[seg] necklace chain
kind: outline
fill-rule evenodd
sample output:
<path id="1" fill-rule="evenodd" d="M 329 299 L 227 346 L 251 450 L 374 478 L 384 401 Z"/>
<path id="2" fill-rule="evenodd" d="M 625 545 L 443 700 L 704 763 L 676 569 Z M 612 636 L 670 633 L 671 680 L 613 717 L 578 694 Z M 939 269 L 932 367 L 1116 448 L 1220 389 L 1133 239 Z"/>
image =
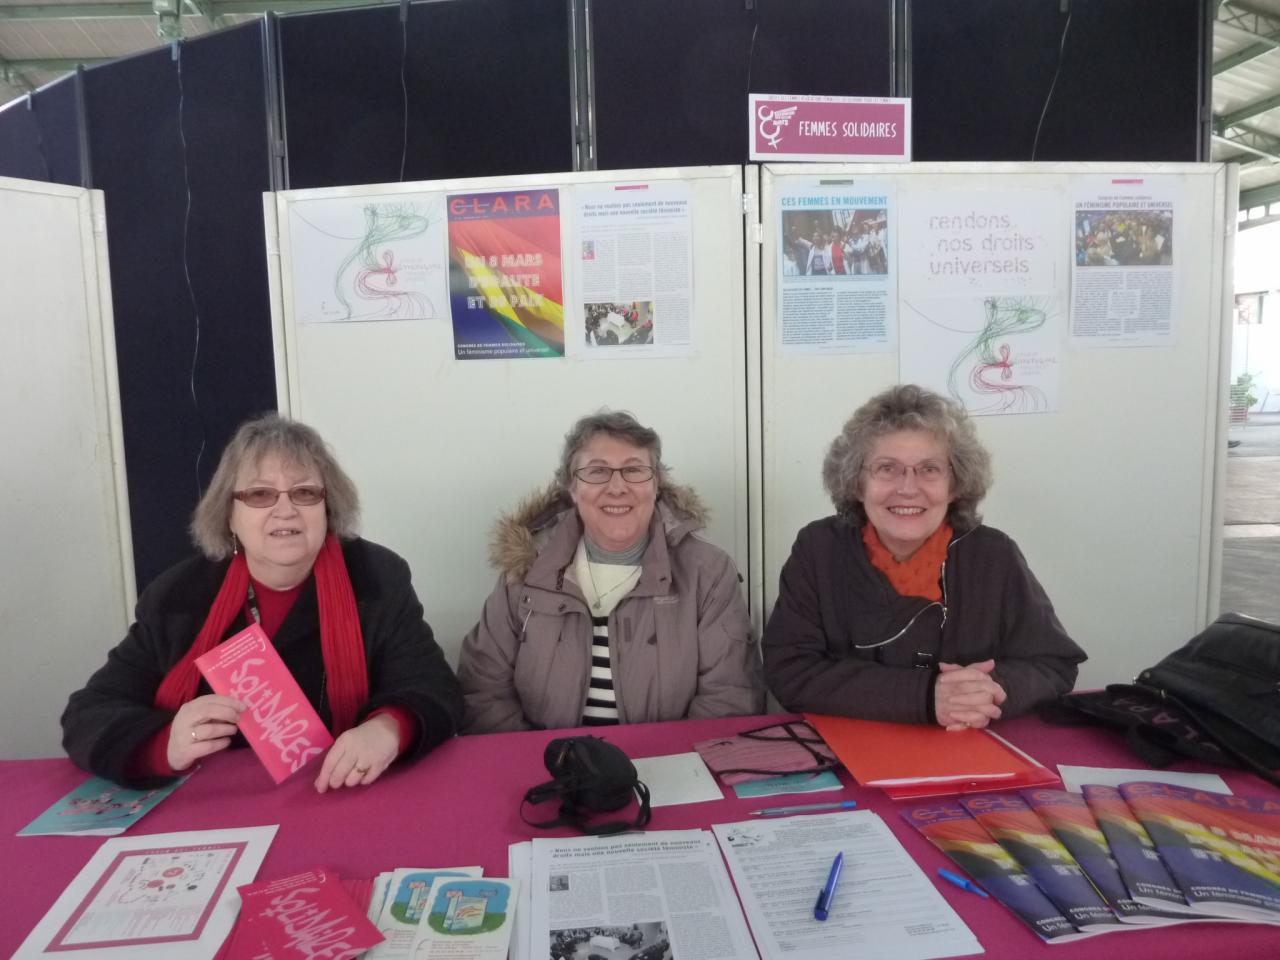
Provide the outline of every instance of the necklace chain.
<path id="1" fill-rule="evenodd" d="M 593 563 L 588 560 L 587 568 L 594 594 L 596 598 L 592 605 L 592 609 L 598 612 L 602 609 L 603 602 L 610 594 L 619 589 L 627 583 L 630 578 L 630 576 L 624 578 L 608 590 L 601 594 L 594 577 Z"/>

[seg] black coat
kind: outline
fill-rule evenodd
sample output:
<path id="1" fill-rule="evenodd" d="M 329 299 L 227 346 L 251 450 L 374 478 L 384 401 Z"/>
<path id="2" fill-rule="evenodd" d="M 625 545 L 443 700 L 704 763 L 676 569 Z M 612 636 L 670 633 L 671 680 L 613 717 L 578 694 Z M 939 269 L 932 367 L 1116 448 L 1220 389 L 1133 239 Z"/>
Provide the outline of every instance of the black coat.
<path id="1" fill-rule="evenodd" d="M 173 718 L 174 713 L 154 707 L 154 696 L 163 678 L 191 647 L 224 580 L 230 561 L 213 562 L 198 556 L 170 568 L 145 590 L 137 603 L 135 623 L 83 689 L 72 695 L 62 717 L 63 747 L 78 766 L 115 782 L 141 786 L 152 783 L 127 780 L 126 771 L 136 752 Z M 423 610 L 412 588 L 408 564 L 391 550 L 357 538 L 341 543 L 364 639 L 370 696 L 358 713 L 357 723 L 378 707 L 394 705 L 414 716 L 419 730 L 412 750 L 401 759 L 417 758 L 456 733 L 462 717 L 462 701 L 457 681 L 423 616 Z M 273 639 L 272 643 L 327 727 L 333 723 L 325 688 L 315 580 L 311 574 Z M 245 628 L 249 623 L 242 612 L 226 630 L 223 640 Z M 197 695 L 212 692 L 202 680 Z"/>
<path id="2" fill-rule="evenodd" d="M 934 681 L 939 662 L 967 664 L 995 659 L 993 677 L 1009 696 L 1001 708 L 1003 717 L 1017 716 L 1040 702 L 1070 691 L 1085 653 L 1067 636 L 1049 600 L 1014 542 L 1002 532 L 983 525 L 953 538 L 944 565 L 943 603 L 897 594 L 886 576 L 870 563 L 858 526 L 836 515 L 803 527 L 781 574 L 778 598 L 765 630 L 762 644 L 767 685 L 787 710 L 903 722 L 930 722 Z"/>

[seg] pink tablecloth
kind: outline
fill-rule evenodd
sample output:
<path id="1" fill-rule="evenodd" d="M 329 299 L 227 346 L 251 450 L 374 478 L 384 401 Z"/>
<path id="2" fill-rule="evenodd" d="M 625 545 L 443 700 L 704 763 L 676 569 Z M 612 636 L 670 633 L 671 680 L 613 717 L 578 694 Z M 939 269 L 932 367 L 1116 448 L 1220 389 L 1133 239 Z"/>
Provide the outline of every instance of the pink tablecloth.
<path id="1" fill-rule="evenodd" d="M 276 788 L 248 750 L 215 756 L 180 789 L 133 828 L 133 834 L 269 824 L 281 825 L 259 877 L 271 878 L 314 865 L 330 866 L 347 876 L 368 876 L 400 866 L 424 867 L 480 864 L 489 875 L 506 876 L 507 844 L 536 835 L 519 819 L 518 806 L 524 789 L 547 778 L 541 761 L 544 744 L 562 731 L 465 737 L 448 742 L 413 768 L 393 773 L 369 788 L 316 795 L 305 772 Z M 0 899 L 0 956 L 9 956 L 104 839 L 13 835 L 86 776 L 65 760 L 0 761 L 0 794 L 5 800 L 0 828 L 0 859 L 7 883 Z M 1209 922 L 1099 936 L 1075 943 L 1047 947 L 1000 905 L 939 882 L 939 888 L 978 937 L 989 957 L 1016 960 L 1042 955 L 1069 960 L 1108 958 L 1174 960 L 1280 958 L 1280 927 Z M 1135 767 L 1139 765 L 1116 735 L 1090 729 L 1056 728 L 1030 718 L 999 724 L 998 731 L 1043 762 Z M 762 725 L 761 717 L 624 726 L 604 733 L 634 757 L 684 752 L 697 740 Z M 948 861 L 900 818 L 897 805 L 878 792 L 850 784 L 844 794 L 824 793 L 820 799 L 848 797 L 879 813 L 930 877 Z M 746 818 L 762 802 L 736 799 L 655 809 L 651 829 L 689 828 Z M 1280 792 L 1256 778 L 1215 768 L 1237 793 L 1280 797 Z M 1189 762 L 1178 769 L 1209 770 Z"/>

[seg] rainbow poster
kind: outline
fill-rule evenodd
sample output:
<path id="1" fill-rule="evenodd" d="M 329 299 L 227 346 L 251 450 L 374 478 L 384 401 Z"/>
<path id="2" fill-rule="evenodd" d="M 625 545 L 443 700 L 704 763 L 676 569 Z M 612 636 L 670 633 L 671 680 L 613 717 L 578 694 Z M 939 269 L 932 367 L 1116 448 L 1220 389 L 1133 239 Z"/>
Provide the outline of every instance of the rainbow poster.
<path id="1" fill-rule="evenodd" d="M 560 235 L 559 193 L 557 189 L 530 189 L 526 190 L 451 195 L 448 199 L 449 290 L 456 358 L 461 360 L 564 357 L 564 306 Z"/>

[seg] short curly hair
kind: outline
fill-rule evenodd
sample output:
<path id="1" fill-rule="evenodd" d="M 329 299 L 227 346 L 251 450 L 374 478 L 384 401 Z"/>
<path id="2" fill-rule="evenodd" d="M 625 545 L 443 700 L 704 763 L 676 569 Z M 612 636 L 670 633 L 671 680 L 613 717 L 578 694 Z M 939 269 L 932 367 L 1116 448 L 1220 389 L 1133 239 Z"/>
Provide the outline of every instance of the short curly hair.
<path id="1" fill-rule="evenodd" d="M 885 435 L 905 430 L 922 431 L 935 435 L 947 448 L 952 481 L 951 493 L 954 498 L 948 509 L 948 521 L 957 532 L 972 529 L 982 521 L 977 509 L 992 483 L 991 457 L 979 439 L 972 420 L 958 403 L 917 385 L 899 384 L 873 397 L 855 411 L 832 443 L 823 463 L 823 483 L 837 511 L 860 526 L 868 520 L 863 503 L 863 468 L 876 440 Z"/>
<path id="2" fill-rule="evenodd" d="M 599 434 L 604 434 L 649 452 L 657 481 L 657 490 L 661 491 L 668 484 L 669 470 L 662 460 L 662 449 L 661 440 L 656 430 L 642 425 L 630 412 L 602 410 L 580 418 L 566 434 L 556 475 L 556 481 L 561 490 L 568 492 L 572 487 L 574 480 L 573 472 L 575 456 Z"/>
<path id="3" fill-rule="evenodd" d="M 225 448 L 208 488 L 196 506 L 190 526 L 190 533 L 195 544 L 208 559 L 221 560 L 233 554 L 233 540 L 230 528 L 233 494 L 240 469 L 247 463 L 258 464 L 267 456 L 275 455 L 286 463 L 317 470 L 326 492 L 325 503 L 328 530 L 343 540 L 357 536 L 359 501 L 355 485 L 338 464 L 328 446 L 314 428 L 272 412 L 249 420 L 242 424 Z"/>

